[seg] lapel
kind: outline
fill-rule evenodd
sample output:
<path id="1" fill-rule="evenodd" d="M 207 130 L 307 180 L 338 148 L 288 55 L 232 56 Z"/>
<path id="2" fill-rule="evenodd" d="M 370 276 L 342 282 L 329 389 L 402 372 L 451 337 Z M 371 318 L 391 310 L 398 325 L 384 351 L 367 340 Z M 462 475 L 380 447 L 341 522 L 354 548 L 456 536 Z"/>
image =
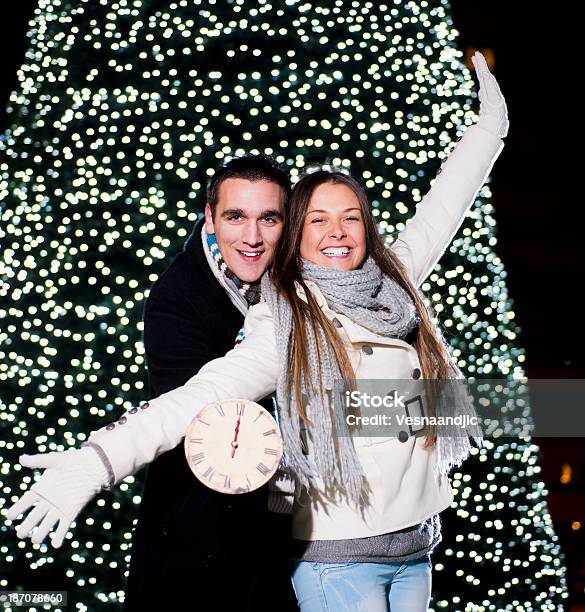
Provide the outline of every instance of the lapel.
<path id="1" fill-rule="evenodd" d="M 236 308 L 210 268 L 202 244 L 201 231 L 205 220 L 203 216 L 195 225 L 189 238 L 184 245 L 185 269 L 185 286 L 182 291 L 200 295 L 204 295 L 210 304 L 211 308 L 217 313 L 224 322 L 230 326 L 237 326 L 235 334 L 243 323 L 244 317 L 240 311 Z"/>

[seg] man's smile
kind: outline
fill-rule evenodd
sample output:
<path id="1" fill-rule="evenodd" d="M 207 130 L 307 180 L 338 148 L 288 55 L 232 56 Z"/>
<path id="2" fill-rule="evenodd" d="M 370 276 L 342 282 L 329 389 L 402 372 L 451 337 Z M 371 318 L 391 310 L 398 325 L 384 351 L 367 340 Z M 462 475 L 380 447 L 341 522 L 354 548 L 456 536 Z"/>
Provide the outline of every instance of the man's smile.
<path id="1" fill-rule="evenodd" d="M 250 263 L 254 263 L 258 261 L 261 257 L 264 251 L 258 250 L 245 250 L 236 248 L 236 250 L 240 256 L 242 260 Z"/>

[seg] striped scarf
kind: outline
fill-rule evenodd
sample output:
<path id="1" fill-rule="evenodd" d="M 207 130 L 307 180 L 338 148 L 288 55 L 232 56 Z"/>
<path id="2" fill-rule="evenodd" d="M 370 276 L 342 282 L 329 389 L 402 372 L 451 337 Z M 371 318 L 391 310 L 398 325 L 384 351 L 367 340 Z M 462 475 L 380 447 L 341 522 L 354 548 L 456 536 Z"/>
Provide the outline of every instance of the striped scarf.
<path id="1" fill-rule="evenodd" d="M 236 306 L 245 314 L 250 306 L 258 303 L 261 297 L 260 280 L 249 282 L 242 281 L 227 265 L 218 246 L 215 234 L 209 234 L 205 231 L 207 249 L 216 266 L 219 273 Z M 236 345 L 240 343 L 244 337 L 243 326 L 238 333 L 235 340 Z"/>

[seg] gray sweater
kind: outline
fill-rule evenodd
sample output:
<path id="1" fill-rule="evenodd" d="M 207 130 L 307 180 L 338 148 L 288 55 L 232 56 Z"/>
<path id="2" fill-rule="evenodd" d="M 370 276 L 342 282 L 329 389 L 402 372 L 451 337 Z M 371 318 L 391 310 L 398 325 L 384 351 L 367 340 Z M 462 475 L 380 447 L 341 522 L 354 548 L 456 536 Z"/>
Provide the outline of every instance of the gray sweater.
<path id="1" fill-rule="evenodd" d="M 291 558 L 298 560 L 331 563 L 358 562 L 372 562 L 376 563 L 401 562 L 421 557 L 430 552 L 442 541 L 440 517 L 438 513 L 419 524 L 398 531 L 370 537 L 341 540 L 316 540 L 312 541 L 298 540 L 293 540 Z"/>

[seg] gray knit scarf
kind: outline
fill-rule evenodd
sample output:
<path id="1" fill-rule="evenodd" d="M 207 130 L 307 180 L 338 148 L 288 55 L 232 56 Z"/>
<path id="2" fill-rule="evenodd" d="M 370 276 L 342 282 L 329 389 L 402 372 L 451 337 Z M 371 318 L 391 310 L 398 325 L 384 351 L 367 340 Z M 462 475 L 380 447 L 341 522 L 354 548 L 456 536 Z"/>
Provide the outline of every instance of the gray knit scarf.
<path id="1" fill-rule="evenodd" d="M 369 490 L 342 411 L 331 409 L 331 399 L 335 381 L 342 381 L 342 376 L 334 353 L 328 349 L 323 330 L 316 326 L 323 349 L 318 363 L 317 359 L 317 345 L 312 326 L 305 320 L 308 344 L 305 348 L 311 377 L 317 387 L 320 369 L 326 406 L 318 393 L 313 393 L 305 380 L 301 379 L 301 390 L 307 415 L 315 425 L 311 429 L 315 454 L 310 458 L 302 452 L 300 424 L 294 393 L 287 393 L 286 379 L 292 330 L 292 310 L 287 300 L 277 292 L 267 273 L 261 282 L 262 299 L 266 301 L 273 314 L 277 350 L 281 359 L 276 392 L 280 413 L 280 426 L 284 444 L 286 461 L 298 483 L 309 489 L 316 477 L 320 478 L 328 490 L 335 489 L 346 493 L 354 502 L 363 503 L 368 499 Z M 383 273 L 372 258 L 368 257 L 361 268 L 348 271 L 327 267 L 302 259 L 302 276 L 305 281 L 312 281 L 318 286 L 331 310 L 345 315 L 359 325 L 382 336 L 403 338 L 417 326 L 419 321 L 414 302 L 402 287 L 393 279 Z M 471 450 L 468 437 L 455 432 L 458 427 L 451 425 L 437 425 L 437 474 L 447 474 L 451 467 L 461 464 Z M 456 413 L 476 415 L 466 395 L 455 398 L 451 395 L 447 401 L 439 401 L 436 410 L 437 417 Z M 467 431 L 481 447 L 482 436 L 480 428 L 471 426 Z M 463 378 L 462 371 L 452 362 L 450 378 Z M 301 487 L 296 486 L 298 496 Z M 449 392 L 455 387 L 448 385 Z"/>

